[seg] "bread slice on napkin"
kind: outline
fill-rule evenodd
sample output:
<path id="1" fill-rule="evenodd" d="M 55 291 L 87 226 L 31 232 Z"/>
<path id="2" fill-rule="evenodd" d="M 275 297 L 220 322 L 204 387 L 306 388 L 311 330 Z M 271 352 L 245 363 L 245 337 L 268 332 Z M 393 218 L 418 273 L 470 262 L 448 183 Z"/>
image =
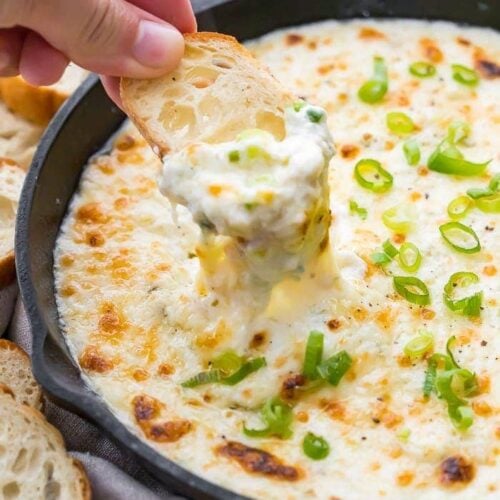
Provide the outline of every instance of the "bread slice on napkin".
<path id="1" fill-rule="evenodd" d="M 15 225 L 18 202 L 25 176 L 24 170 L 14 161 L 4 158 L 0 158 L 0 290 L 13 282 L 15 278 L 14 245 Z"/>
<path id="2" fill-rule="evenodd" d="M 53 85 L 39 87 L 31 85 L 20 76 L 0 79 L 0 96 L 10 110 L 14 113 L 37 125 L 46 125 L 64 102 L 77 88 L 83 81 L 88 76 L 89 72 L 73 64 L 70 64 L 59 81 Z"/>
<path id="3" fill-rule="evenodd" d="M 5 500 L 19 499 L 40 500 L 53 499 L 90 500 L 91 496 L 89 481 L 81 464 L 67 454 L 62 437 L 56 429 L 44 420 L 43 415 L 33 408 L 17 403 L 6 390 L 0 390 L 0 499 Z"/>
<path id="4" fill-rule="evenodd" d="M 180 65 L 174 72 L 155 79 L 141 80 L 125 78 L 121 79 L 121 96 L 126 111 L 136 126 L 161 158 L 170 151 L 176 151 L 193 142 L 217 143 L 232 140 L 244 129 L 257 128 L 269 131 L 279 139 L 284 137 L 284 108 L 295 100 L 270 73 L 252 54 L 232 37 L 216 33 L 201 32 L 185 35 L 186 50 Z"/>
<path id="5" fill-rule="evenodd" d="M 42 392 L 41 388 L 36 381 L 31 370 L 31 361 L 27 354 L 18 346 L 12 342 L 4 339 L 0 339 L 0 384 L 8 388 L 12 393 L 14 398 L 18 403 L 25 404 L 39 410 L 42 408 Z"/>

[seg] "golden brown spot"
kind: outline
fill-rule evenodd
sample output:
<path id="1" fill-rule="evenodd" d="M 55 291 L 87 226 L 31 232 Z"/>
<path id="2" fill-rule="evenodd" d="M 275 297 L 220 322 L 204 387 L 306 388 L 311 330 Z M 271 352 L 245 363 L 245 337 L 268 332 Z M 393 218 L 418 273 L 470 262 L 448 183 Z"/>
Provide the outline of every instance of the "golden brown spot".
<path id="1" fill-rule="evenodd" d="M 115 170 L 108 162 L 99 162 L 98 167 L 101 171 L 103 173 L 107 175 L 111 175 L 114 174 Z"/>
<path id="2" fill-rule="evenodd" d="M 60 261 L 60 265 L 63 267 L 69 267 L 75 262 L 75 258 L 73 255 L 69 254 L 64 254 L 66 255 L 61 256 Z"/>
<path id="3" fill-rule="evenodd" d="M 295 481 L 301 478 L 302 474 L 300 470 L 296 467 L 284 464 L 281 459 L 261 449 L 250 447 L 238 442 L 230 441 L 216 448 L 216 453 L 225 457 L 235 460 L 246 472 L 261 475 L 275 479 L 287 481 Z"/>
<path id="4" fill-rule="evenodd" d="M 217 197 L 219 196 L 223 189 L 222 186 L 218 185 L 210 185 L 208 189 L 209 192 L 212 196 Z"/>
<path id="5" fill-rule="evenodd" d="M 368 311 L 364 308 L 362 307 L 358 307 L 353 309 L 351 313 L 356 320 L 361 322 L 367 319 L 368 315 Z"/>
<path id="6" fill-rule="evenodd" d="M 439 63 L 443 61 L 443 54 L 439 47 L 438 48 L 437 42 L 429 38 L 422 38 L 419 43 L 424 57 L 434 63 Z"/>
<path id="7" fill-rule="evenodd" d="M 214 330 L 204 331 L 197 335 L 195 340 L 196 346 L 204 348 L 213 349 L 219 345 L 225 340 L 230 338 L 232 334 L 231 330 L 224 320 L 219 320 Z"/>
<path id="8" fill-rule="evenodd" d="M 100 308 L 102 314 L 99 320 L 98 326 L 101 331 L 108 333 L 117 333 L 123 331 L 125 326 L 125 322 L 123 318 L 114 304 L 109 302 L 104 302 Z"/>
<path id="9" fill-rule="evenodd" d="M 407 368 L 411 366 L 412 366 L 412 361 L 410 357 L 406 355 L 398 355 L 396 359 L 397 359 L 398 365 L 403 368 Z"/>
<path id="10" fill-rule="evenodd" d="M 296 418 L 299 422 L 303 423 L 307 423 L 309 421 L 309 417 L 308 413 L 304 411 L 301 411 L 296 414 Z"/>
<path id="11" fill-rule="evenodd" d="M 354 159 L 359 154 L 360 148 L 358 147 L 359 146 L 346 144 L 346 145 L 341 146 L 340 150 L 341 154 L 342 157 L 346 159 Z"/>
<path id="12" fill-rule="evenodd" d="M 497 271 L 496 267 L 493 265 L 488 265 L 483 268 L 483 273 L 487 276 L 491 276 L 489 277 L 496 275 Z"/>
<path id="13" fill-rule="evenodd" d="M 306 383 L 306 378 L 301 374 L 295 374 L 288 377 L 283 381 L 281 389 L 281 398 L 288 400 L 295 398 L 295 389 L 304 386 Z"/>
<path id="14" fill-rule="evenodd" d="M 371 27 L 362 27 L 359 31 L 358 36 L 359 38 L 367 40 L 372 40 L 379 39 L 377 40 L 385 39 L 387 39 L 386 38 L 385 34 Z"/>
<path id="15" fill-rule="evenodd" d="M 105 215 L 101 207 L 100 203 L 87 203 L 79 208 L 76 213 L 76 219 L 81 222 L 87 224 L 102 224 L 107 222 L 109 218 L 107 215 Z"/>
<path id="16" fill-rule="evenodd" d="M 147 370 L 141 369 L 135 369 L 132 374 L 132 377 L 138 382 L 144 381 L 148 379 L 149 378 L 149 374 Z"/>
<path id="17" fill-rule="evenodd" d="M 127 207 L 129 203 L 129 199 L 125 197 L 119 197 L 121 198 L 117 198 L 114 202 L 114 208 L 117 210 L 121 210 Z"/>
<path id="18" fill-rule="evenodd" d="M 92 247 L 99 247 L 104 245 L 105 241 L 104 236 L 98 231 L 91 231 L 86 233 L 86 235 L 85 240 L 88 245 Z"/>
<path id="19" fill-rule="evenodd" d="M 393 316 L 390 308 L 386 308 L 386 309 L 379 311 L 375 314 L 375 320 L 379 327 L 385 330 L 386 330 L 390 329 L 393 325 Z"/>
<path id="20" fill-rule="evenodd" d="M 316 50 L 317 46 L 317 41 L 312 40 L 307 43 L 307 45 L 308 49 L 312 50 Z"/>
<path id="21" fill-rule="evenodd" d="M 402 456 L 403 452 L 402 448 L 400 446 L 396 446 L 389 451 L 389 456 L 394 459 L 400 458 Z"/>
<path id="22" fill-rule="evenodd" d="M 426 320 L 430 320 L 434 319 L 436 315 L 435 311 L 432 310 L 427 308 L 421 308 L 419 311 L 420 314 L 422 318 Z"/>
<path id="23" fill-rule="evenodd" d="M 410 200 L 415 202 L 422 198 L 422 194 L 414 191 L 410 193 Z"/>
<path id="24" fill-rule="evenodd" d="M 118 138 L 115 144 L 115 148 L 119 150 L 120 151 L 126 151 L 132 149 L 136 144 L 136 142 L 134 138 L 128 134 L 126 134 Z"/>
<path id="25" fill-rule="evenodd" d="M 471 42 L 469 40 L 459 36 L 456 39 L 457 43 L 464 46 L 470 46 L 471 44 Z"/>
<path id="26" fill-rule="evenodd" d="M 472 402 L 472 408 L 474 412 L 478 415 L 483 417 L 487 417 L 491 415 L 493 411 L 492 407 L 485 401 L 476 401 L 476 400 Z"/>
<path id="27" fill-rule="evenodd" d="M 337 98 L 340 103 L 344 103 L 347 102 L 348 98 L 349 97 L 347 93 L 342 92 L 340 93 L 339 93 Z"/>
<path id="28" fill-rule="evenodd" d="M 331 72 L 335 67 L 335 65 L 333 64 L 326 64 L 322 65 L 317 68 L 317 72 L 321 75 L 325 75 Z"/>
<path id="29" fill-rule="evenodd" d="M 410 105 L 410 100 L 407 94 L 400 92 L 397 96 L 397 104 L 402 107 L 406 107 Z"/>
<path id="30" fill-rule="evenodd" d="M 299 44 L 303 42 L 304 41 L 304 37 L 299 34 L 291 33 L 286 36 L 286 38 L 285 43 L 289 46 L 291 46 Z"/>
<path id="31" fill-rule="evenodd" d="M 340 328 L 341 326 L 341 324 L 340 320 L 333 318 L 329 320 L 328 319 L 327 324 L 328 328 L 332 331 L 334 331 Z"/>
<path id="32" fill-rule="evenodd" d="M 481 394 L 485 394 L 490 392 L 491 388 L 491 380 L 489 375 L 487 374 L 482 374 L 477 377 L 477 379 L 479 388 L 478 392 Z"/>
<path id="33" fill-rule="evenodd" d="M 410 485 L 414 478 L 414 473 L 411 471 L 404 471 L 397 475 L 396 480 L 398 486 L 405 487 L 409 485 Z"/>
<path id="34" fill-rule="evenodd" d="M 423 176 L 427 176 L 429 172 L 429 170 L 424 166 L 419 166 L 417 170 L 418 175 Z"/>
<path id="35" fill-rule="evenodd" d="M 474 466 L 468 459 L 461 455 L 455 455 L 444 460 L 440 465 L 440 481 L 442 485 L 449 486 L 468 483 L 473 480 L 475 473 Z"/>
<path id="36" fill-rule="evenodd" d="M 403 234 L 399 233 L 395 233 L 392 238 L 395 243 L 397 244 L 401 244 L 405 242 L 406 238 L 407 237 Z"/>
<path id="37" fill-rule="evenodd" d="M 346 416 L 346 409 L 342 402 L 336 401 L 332 401 L 325 399 L 321 399 L 319 403 L 319 407 L 332 419 L 340 421 L 344 421 Z"/>
<path id="38" fill-rule="evenodd" d="M 163 363 L 158 366 L 157 373 L 159 376 L 166 377 L 174 373 L 175 373 L 175 367 L 172 365 L 168 363 Z"/>
<path id="39" fill-rule="evenodd" d="M 250 343 L 250 348 L 255 349 L 257 349 L 263 346 L 267 341 L 267 332 L 265 331 L 262 331 L 255 333 Z"/>
<path id="40" fill-rule="evenodd" d="M 476 70 L 480 73 L 483 78 L 488 79 L 494 79 L 500 77 L 500 65 L 495 62 L 484 59 L 475 59 L 475 66 Z"/>
<path id="41" fill-rule="evenodd" d="M 143 163 L 144 162 L 144 158 L 141 154 L 134 152 L 127 152 L 125 153 L 118 153 L 117 158 L 119 162 L 123 164 L 126 163 L 130 164 L 139 165 Z"/>
<path id="42" fill-rule="evenodd" d="M 403 421 L 403 418 L 388 408 L 387 403 L 383 402 L 379 402 L 376 407 L 374 412 L 371 417 L 372 421 L 376 424 L 382 423 L 385 427 L 389 429 L 393 428 L 398 425 Z"/>
<path id="43" fill-rule="evenodd" d="M 61 287 L 61 292 L 60 292 L 63 297 L 69 297 L 75 294 L 76 292 L 76 288 L 72 285 L 65 285 Z"/>
<path id="44" fill-rule="evenodd" d="M 81 367 L 85 370 L 97 373 L 105 373 L 110 371 L 114 368 L 114 364 L 112 360 L 103 355 L 97 346 L 93 345 L 88 345 L 84 350 L 79 359 L 79 363 Z"/>

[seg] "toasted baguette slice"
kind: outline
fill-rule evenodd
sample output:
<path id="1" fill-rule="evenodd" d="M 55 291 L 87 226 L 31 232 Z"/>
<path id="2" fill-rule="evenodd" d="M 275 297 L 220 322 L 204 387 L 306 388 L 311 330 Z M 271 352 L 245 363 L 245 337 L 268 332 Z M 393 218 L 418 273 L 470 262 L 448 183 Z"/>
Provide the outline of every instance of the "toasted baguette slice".
<path id="1" fill-rule="evenodd" d="M 90 484 L 82 465 L 67 454 L 62 437 L 58 431 L 46 421 L 41 413 L 34 409 L 18 403 L 9 395 L 0 390 L 0 499 L 56 499 L 91 500 Z"/>
<path id="2" fill-rule="evenodd" d="M 121 79 L 121 94 L 124 107 L 130 117 L 142 134 L 160 156 L 180 149 L 193 142 L 215 143 L 232 140 L 244 129 L 257 128 L 268 130 L 280 140 L 284 135 L 284 108 L 294 100 L 293 96 L 283 88 L 267 69 L 256 60 L 251 53 L 232 37 L 216 33 L 185 34 L 186 49 L 185 54 L 179 66 L 174 72 L 159 78 L 147 80 L 137 80 L 125 78 Z"/>
<path id="3" fill-rule="evenodd" d="M 21 77 L 4 78 L 0 80 L 0 96 L 10 110 L 16 114 L 35 124 L 43 126 L 46 125 L 64 102 L 76 89 L 89 74 L 87 71 L 71 63 L 64 73 L 60 81 L 53 85 L 42 87 L 37 87 L 28 83 Z"/>
<path id="4" fill-rule="evenodd" d="M 13 161 L 5 158 L 0 158 L 0 290 L 10 284 L 15 279 L 14 254 L 14 244 L 15 222 L 19 198 L 25 176 L 24 170 Z"/>
<path id="5" fill-rule="evenodd" d="M 18 403 L 25 404 L 41 411 L 42 405 L 42 392 L 41 388 L 36 381 L 31 370 L 31 362 L 27 354 L 18 346 L 12 342 L 4 339 L 0 339 L 0 384 L 9 388 L 12 392 L 15 399 Z"/>

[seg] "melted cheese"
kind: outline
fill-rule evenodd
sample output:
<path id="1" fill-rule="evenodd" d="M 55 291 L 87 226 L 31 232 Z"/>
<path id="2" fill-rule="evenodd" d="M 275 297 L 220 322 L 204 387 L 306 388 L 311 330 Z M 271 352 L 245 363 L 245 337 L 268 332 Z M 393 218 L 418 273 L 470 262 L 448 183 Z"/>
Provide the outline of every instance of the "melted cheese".
<path id="1" fill-rule="evenodd" d="M 491 31 L 443 23 L 363 20 L 345 23 L 329 22 L 277 32 L 248 45 L 294 91 L 326 109 L 339 153 L 330 163 L 331 243 L 341 277 L 332 283 L 320 266 L 307 272 L 301 281 L 286 280 L 274 291 L 269 310 L 256 315 L 244 290 L 234 287 L 230 300 L 223 300 L 211 288 L 200 289 L 197 278 L 201 266 L 195 252 L 201 233 L 185 206 L 174 212 L 155 184 L 163 166 L 133 129 L 123 130 L 110 154 L 92 160 L 86 169 L 63 226 L 55 252 L 57 301 L 68 344 L 90 384 L 122 421 L 162 453 L 210 481 L 255 498 L 315 498 L 456 499 L 497 498 L 499 493 L 500 406 L 499 261 L 498 215 L 471 210 L 462 222 L 476 230 L 483 250 L 471 256 L 454 252 L 442 239 L 437 226 L 448 221 L 447 204 L 470 187 L 483 187 L 500 168 L 500 81 L 483 72 L 480 85 L 472 89 L 453 81 L 450 66 L 457 63 L 480 69 L 500 60 L 500 34 Z M 337 387 L 327 387 L 298 401 L 294 408 L 293 436 L 289 440 L 245 438 L 242 424 L 261 426 L 256 410 L 265 400 L 278 394 L 285 379 L 300 372 L 308 334 L 313 328 L 325 332 L 325 356 L 344 349 L 354 358 L 354 366 Z M 480 394 L 471 400 L 475 424 L 464 434 L 453 429 L 444 402 L 433 395 L 426 403 L 421 395 L 426 361 L 407 362 L 402 348 L 422 327 L 434 334 L 436 352 L 443 352 L 449 336 L 457 336 L 457 362 L 478 374 Z M 395 294 L 390 277 L 371 264 L 369 256 L 389 237 L 398 245 L 405 239 L 417 245 L 424 257 L 417 276 L 426 283 L 432 296 L 429 307 L 414 306 Z M 448 125 L 459 118 L 472 124 L 472 132 L 464 151 L 471 160 L 493 159 L 485 175 L 460 179 L 428 171 L 424 162 L 446 134 Z M 211 385 L 184 390 L 179 383 L 207 368 L 209 361 L 228 348 L 249 356 L 266 356 L 267 366 L 233 387 Z M 213 452 L 226 439 L 264 449 L 302 472 L 301 478 L 292 482 L 246 471 L 237 461 Z M 465 270 L 477 273 L 484 296 L 480 319 L 471 320 L 450 311 L 442 301 L 443 288 L 452 273 Z M 158 419 L 177 420 L 178 442 L 152 441 L 152 427 L 134 417 L 133 402 L 142 394 L 157 398 Z M 397 110 L 409 114 L 418 128 L 412 136 L 421 144 L 422 162 L 414 168 L 407 165 L 402 149 L 403 140 L 386 129 L 386 113 Z M 355 163 L 361 158 L 376 158 L 394 177 L 394 188 L 382 195 L 363 190 L 352 177 Z M 374 55 L 384 56 L 389 72 L 389 91 L 382 103 L 374 107 L 361 103 L 355 93 L 370 76 Z M 383 211 L 402 202 L 415 206 L 415 225 L 405 237 L 392 234 L 380 221 Z M 324 461 L 311 461 L 302 453 L 302 440 L 308 431 L 328 439 L 332 451 Z M 436 65 L 437 76 L 419 80 L 408 73 L 409 63 L 428 59 Z M 368 211 L 366 221 L 348 211 L 350 199 Z M 454 467 L 464 461 L 472 465 L 473 478 Z M 392 271 L 403 274 L 396 264 Z"/>

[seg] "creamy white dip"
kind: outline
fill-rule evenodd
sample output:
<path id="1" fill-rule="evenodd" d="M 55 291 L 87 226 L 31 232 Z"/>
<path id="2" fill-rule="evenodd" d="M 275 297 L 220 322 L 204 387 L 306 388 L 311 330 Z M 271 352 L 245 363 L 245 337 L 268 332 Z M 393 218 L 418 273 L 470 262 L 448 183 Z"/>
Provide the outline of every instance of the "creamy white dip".
<path id="1" fill-rule="evenodd" d="M 276 140 L 272 134 L 258 129 L 244 131 L 233 141 L 216 144 L 194 144 L 164 158 L 160 186 L 161 192 L 173 202 L 186 206 L 201 229 L 205 241 L 219 235 L 232 238 L 253 275 L 266 283 L 277 282 L 284 276 L 302 271 L 327 237 L 329 224 L 328 165 L 334 153 L 333 141 L 326 122 L 326 114 L 323 109 L 299 101 L 285 111 L 286 137 L 281 141 Z"/>

